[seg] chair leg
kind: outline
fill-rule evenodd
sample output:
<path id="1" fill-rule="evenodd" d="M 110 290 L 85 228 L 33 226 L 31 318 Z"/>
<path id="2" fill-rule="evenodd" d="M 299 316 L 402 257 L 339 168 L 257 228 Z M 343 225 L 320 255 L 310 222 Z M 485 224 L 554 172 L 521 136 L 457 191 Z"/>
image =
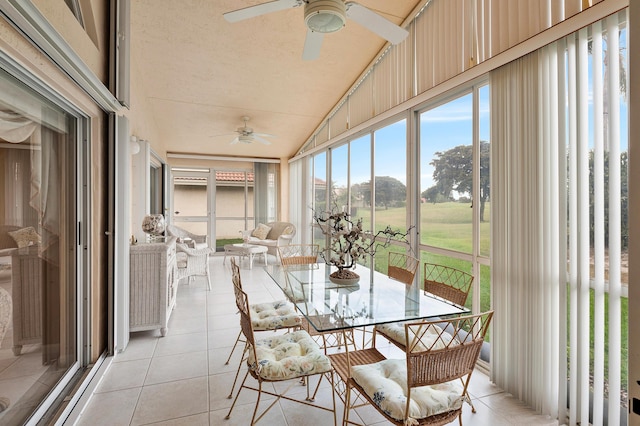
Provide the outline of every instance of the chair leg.
<path id="1" fill-rule="evenodd" d="M 225 419 L 229 419 L 241 392 L 249 375 L 249 371 L 247 369 L 247 371 L 241 385 L 239 390 L 233 402 Z M 254 411 L 254 415 L 255 417 L 255 413 Z"/>
<path id="2" fill-rule="evenodd" d="M 230 399 L 232 398 L 233 391 L 237 382 L 237 380 L 239 376 L 242 365 L 246 358 L 245 355 L 248 349 L 248 344 L 245 344 L 245 345 L 240 362 L 239 362 L 238 366 L 232 387 L 229 394 L 227 398 Z"/>
<path id="3" fill-rule="evenodd" d="M 235 350 L 237 345 L 240 340 L 242 333 L 242 331 L 241 330 L 238 334 L 237 338 L 229 355 L 225 363 L 225 365 L 228 365 L 232 356 L 232 355 Z"/>

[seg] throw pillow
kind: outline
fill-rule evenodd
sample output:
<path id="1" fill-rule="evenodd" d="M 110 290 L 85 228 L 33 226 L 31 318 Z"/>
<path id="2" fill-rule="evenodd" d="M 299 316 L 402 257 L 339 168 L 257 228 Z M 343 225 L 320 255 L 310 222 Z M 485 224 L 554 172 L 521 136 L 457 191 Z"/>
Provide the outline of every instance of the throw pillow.
<path id="1" fill-rule="evenodd" d="M 266 239 L 266 238 L 268 234 L 271 229 L 272 228 L 268 226 L 261 223 L 254 229 L 253 233 L 252 231 L 252 236 L 262 240 Z"/>
<path id="2" fill-rule="evenodd" d="M 34 244 L 38 244 L 42 241 L 34 228 L 30 226 L 13 231 L 7 233 L 15 240 L 18 247 L 19 248 L 30 246 Z"/>

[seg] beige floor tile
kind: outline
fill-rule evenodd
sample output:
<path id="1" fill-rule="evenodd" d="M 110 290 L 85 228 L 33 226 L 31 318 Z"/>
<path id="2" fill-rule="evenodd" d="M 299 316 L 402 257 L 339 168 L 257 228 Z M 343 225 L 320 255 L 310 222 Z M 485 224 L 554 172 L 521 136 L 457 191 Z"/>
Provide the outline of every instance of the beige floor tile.
<path id="1" fill-rule="evenodd" d="M 237 314 L 234 319 L 234 323 L 238 325 L 231 328 L 217 329 L 210 330 L 208 334 L 208 349 L 223 348 L 229 348 L 229 353 L 237 338 L 240 331 L 239 321 L 239 317 Z M 244 346 L 244 343 L 238 343 L 240 352 Z"/>
<path id="2" fill-rule="evenodd" d="M 138 404 L 133 415 L 132 425 L 138 425 L 181 418 L 187 416 L 208 412 L 208 380 L 206 376 L 154 385 L 144 386 L 140 395 Z"/>
<path id="3" fill-rule="evenodd" d="M 168 327 L 171 332 L 171 335 L 186 334 L 201 332 L 206 332 L 207 328 L 207 317 L 202 313 L 198 315 L 190 315 L 186 316 L 182 315 L 172 315 L 169 321 Z"/>
<path id="4" fill-rule="evenodd" d="M 96 393 L 110 392 L 110 391 L 140 387 L 143 385 L 151 362 L 151 358 L 145 359 L 113 363 L 109 367 L 107 373 L 96 390 Z"/>
<path id="5" fill-rule="evenodd" d="M 200 351 L 152 358 L 144 384 L 149 385 L 187 379 L 192 378 L 206 376 L 208 375 L 208 357 L 206 351 Z"/>
<path id="6" fill-rule="evenodd" d="M 115 355 L 113 362 L 121 362 L 148 358 L 148 359 L 152 358 L 158 342 L 159 338 L 152 331 L 147 331 L 143 332 L 131 333 L 129 342 L 125 350 Z"/>
<path id="7" fill-rule="evenodd" d="M 133 388 L 118 391 L 102 393 L 95 393 L 90 400 L 87 406 L 80 416 L 77 426 L 101 426 L 126 425 L 130 424 L 142 388 Z"/>
<path id="8" fill-rule="evenodd" d="M 158 343 L 153 357 L 158 357 L 207 350 L 207 333 L 205 332 L 194 333 L 173 335 L 169 329 L 169 333 L 165 337 L 158 339 Z"/>
<path id="9" fill-rule="evenodd" d="M 245 343 L 239 343 L 230 360 L 228 365 L 224 363 L 228 359 L 231 347 L 218 348 L 209 350 L 208 363 L 209 361 L 209 374 L 211 375 L 225 373 L 235 372 L 241 360 L 244 344 Z"/>
<path id="10" fill-rule="evenodd" d="M 210 426 L 209 417 L 210 417 L 209 413 L 202 413 L 190 416 L 189 416 L 153 423 L 154 426 Z M 215 426 L 218 425 L 211 423 Z"/>
<path id="11" fill-rule="evenodd" d="M 209 376 L 210 386 L 210 409 L 215 410 L 232 407 L 233 399 L 228 399 L 233 383 L 235 372 L 230 373 L 218 374 Z M 255 404 L 257 397 L 257 392 L 249 389 L 243 389 L 233 411 L 237 410 L 239 405 L 250 404 Z M 238 392 L 239 387 L 245 375 L 241 374 L 234 390 L 233 397 L 235 398 Z M 246 383 L 253 387 L 257 387 L 257 382 L 249 375 Z M 271 383 L 265 383 L 263 388 L 273 393 L 274 389 Z M 260 401 L 273 400 L 273 396 L 263 394 Z"/>
<path id="12" fill-rule="evenodd" d="M 247 404 L 236 406 L 229 419 L 225 419 L 229 409 L 224 409 L 214 410 L 210 412 L 210 425 L 233 426 L 244 426 L 249 425 L 253 414 L 255 404 Z M 260 421 L 257 425 L 270 426 L 294 426 L 287 422 L 280 406 L 276 405 L 266 413 L 264 417 Z"/>

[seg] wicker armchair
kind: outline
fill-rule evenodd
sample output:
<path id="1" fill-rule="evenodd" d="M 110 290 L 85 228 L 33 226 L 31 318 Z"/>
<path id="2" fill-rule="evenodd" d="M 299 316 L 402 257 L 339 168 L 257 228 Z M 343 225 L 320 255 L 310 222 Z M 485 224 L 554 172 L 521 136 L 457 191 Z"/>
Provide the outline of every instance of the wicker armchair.
<path id="1" fill-rule="evenodd" d="M 207 278 L 208 290 L 211 290 L 211 284 L 209 268 L 209 256 L 212 250 L 209 247 L 197 249 L 189 247 L 186 243 L 176 243 L 176 255 L 178 259 L 177 278 L 178 281 L 187 277 L 190 279 L 194 276 L 203 276 Z"/>
<path id="2" fill-rule="evenodd" d="M 191 248 L 199 249 L 208 248 L 208 243 L 206 235 L 201 235 L 195 234 L 175 225 L 167 225 L 166 230 L 168 235 L 177 237 L 177 243 L 184 243 L 191 246 Z"/>
<path id="3" fill-rule="evenodd" d="M 356 407 L 357 398 L 351 396 L 353 389 L 393 424 L 400 426 L 411 425 L 444 425 L 458 418 L 462 426 L 462 405 L 465 400 L 471 403 L 467 389 L 493 314 L 491 310 L 485 313 L 429 322 L 410 322 L 405 324 L 406 359 L 387 359 L 374 348 L 328 355 L 333 366 L 344 383 L 345 401 L 344 424 L 348 424 L 350 410 Z M 432 386 L 436 386 L 440 398 L 435 398 Z"/>

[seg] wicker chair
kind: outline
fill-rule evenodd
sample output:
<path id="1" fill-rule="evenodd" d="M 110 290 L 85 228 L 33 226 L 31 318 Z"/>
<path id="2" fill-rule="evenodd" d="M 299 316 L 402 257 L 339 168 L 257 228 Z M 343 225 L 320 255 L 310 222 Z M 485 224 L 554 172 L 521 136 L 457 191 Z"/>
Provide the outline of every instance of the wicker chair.
<path id="1" fill-rule="evenodd" d="M 424 290 L 430 293 L 450 301 L 464 307 L 474 279 L 473 275 L 467 273 L 454 268 L 432 263 L 424 263 Z"/>
<path id="2" fill-rule="evenodd" d="M 211 290 L 211 284 L 209 268 L 209 256 L 212 250 L 209 248 L 203 248 L 199 249 L 191 248 L 185 243 L 176 243 L 176 255 L 178 260 L 177 277 L 178 281 L 184 278 L 189 278 L 189 280 L 194 276 L 203 276 L 207 278 L 208 290 Z"/>
<path id="3" fill-rule="evenodd" d="M 440 297 L 458 305 L 464 306 L 473 282 L 474 276 L 457 269 L 437 264 L 424 263 L 424 290 L 436 296 Z M 373 339 L 375 340 L 376 334 L 380 334 L 404 351 L 406 343 L 404 337 L 404 330 L 403 323 L 390 323 L 378 326 L 374 330 L 374 334 Z"/>
<path id="4" fill-rule="evenodd" d="M 208 247 L 207 235 L 201 235 L 195 234 L 175 225 L 167 225 L 166 230 L 168 235 L 176 237 L 178 243 L 184 243 L 191 246 L 191 248 L 200 249 Z"/>
<path id="5" fill-rule="evenodd" d="M 391 278 L 395 279 L 408 285 L 412 285 L 420 261 L 416 258 L 405 253 L 389 252 L 388 255 L 388 268 L 387 275 Z"/>
<path id="6" fill-rule="evenodd" d="M 279 247 L 279 257 L 283 266 L 302 265 L 310 265 L 318 262 L 319 249 L 319 245 L 315 244 L 294 244 L 286 246 Z M 301 328 L 309 333 L 324 350 L 326 354 L 329 348 L 341 348 L 345 343 L 343 339 L 343 333 L 321 332 L 315 329 L 303 315 L 301 322 Z M 317 316 L 318 321 L 331 321 L 330 316 L 322 314 Z M 350 342 L 355 345 L 353 338 L 353 334 L 350 330 L 348 338 Z M 295 293 L 292 289 L 292 295 Z"/>
<path id="7" fill-rule="evenodd" d="M 285 329 L 289 331 L 301 328 L 302 317 L 297 313 L 293 304 L 284 300 L 254 304 L 250 306 L 250 310 L 254 315 L 252 326 L 252 331 L 273 331 Z M 237 346 L 240 342 L 244 343 L 243 360 L 249 346 L 247 342 L 243 337 L 243 332 L 241 329 L 224 365 L 228 365 Z M 231 261 L 232 279 L 233 285 L 242 289 L 242 285 L 239 267 L 232 257 Z M 232 387 L 228 396 L 231 400 L 243 361 L 242 358 L 238 366 Z"/>
<path id="8" fill-rule="evenodd" d="M 306 331 L 301 330 L 261 340 L 255 339 L 250 307 L 247 294 L 242 290 L 239 284 L 240 271 L 233 258 L 232 265 L 234 280 L 234 289 L 236 304 L 239 310 L 241 329 L 247 343 L 246 355 L 242 361 L 246 361 L 248 368 L 239 390 L 225 418 L 229 419 L 236 403 L 243 389 L 257 390 L 258 394 L 250 425 L 257 423 L 280 398 L 333 412 L 334 426 L 337 422 L 335 410 L 335 393 L 332 392 L 332 407 L 330 408 L 312 403 L 314 400 L 323 378 L 327 378 L 333 388 L 334 382 L 333 369 L 328 357 L 324 354 Z M 307 391 L 305 400 L 299 399 L 286 394 L 292 386 L 298 385 L 302 379 L 306 385 Z M 263 384 L 270 382 L 283 382 L 288 380 L 291 384 L 281 392 L 279 386 L 275 392 L 264 389 Z M 269 401 L 268 407 L 258 416 L 259 405 L 262 393 L 276 397 L 275 401 Z M 309 378 L 313 376 L 318 376 L 318 383 L 312 393 Z M 259 383 L 257 388 L 247 384 L 247 379 L 250 374 Z M 285 345 L 290 349 L 286 351 L 276 351 L 272 349 Z"/>
<path id="9" fill-rule="evenodd" d="M 388 277 L 399 281 L 407 285 L 412 285 L 420 262 L 417 258 L 404 253 L 392 252 L 388 252 L 388 268 L 387 273 Z M 374 327 L 372 332 L 371 328 L 363 330 L 362 346 L 364 347 L 368 346 L 367 338 L 373 332 L 371 339 L 375 346 L 375 337 L 378 332 L 391 340 L 383 331 L 379 332 L 378 327 Z M 394 327 L 402 330 L 402 323 L 383 324 L 383 327 Z"/>
<path id="10" fill-rule="evenodd" d="M 279 257 L 283 266 L 291 265 L 313 264 L 318 262 L 319 245 L 315 244 L 290 244 L 290 245 L 278 247 Z"/>
<path id="11" fill-rule="evenodd" d="M 483 314 L 465 316 L 444 320 L 405 323 L 406 359 L 387 359 L 374 348 L 329 355 L 333 366 L 344 384 L 345 401 L 344 424 L 349 424 L 349 412 L 357 406 L 357 399 L 351 397 L 354 390 L 393 424 L 400 426 L 409 425 L 444 425 L 458 418 L 462 426 L 462 405 L 465 400 L 470 401 L 467 389 L 493 314 L 492 310 Z M 447 395 L 442 398 L 432 398 L 432 386 L 436 386 L 440 395 Z M 336 387 L 339 392 L 343 387 Z"/>

